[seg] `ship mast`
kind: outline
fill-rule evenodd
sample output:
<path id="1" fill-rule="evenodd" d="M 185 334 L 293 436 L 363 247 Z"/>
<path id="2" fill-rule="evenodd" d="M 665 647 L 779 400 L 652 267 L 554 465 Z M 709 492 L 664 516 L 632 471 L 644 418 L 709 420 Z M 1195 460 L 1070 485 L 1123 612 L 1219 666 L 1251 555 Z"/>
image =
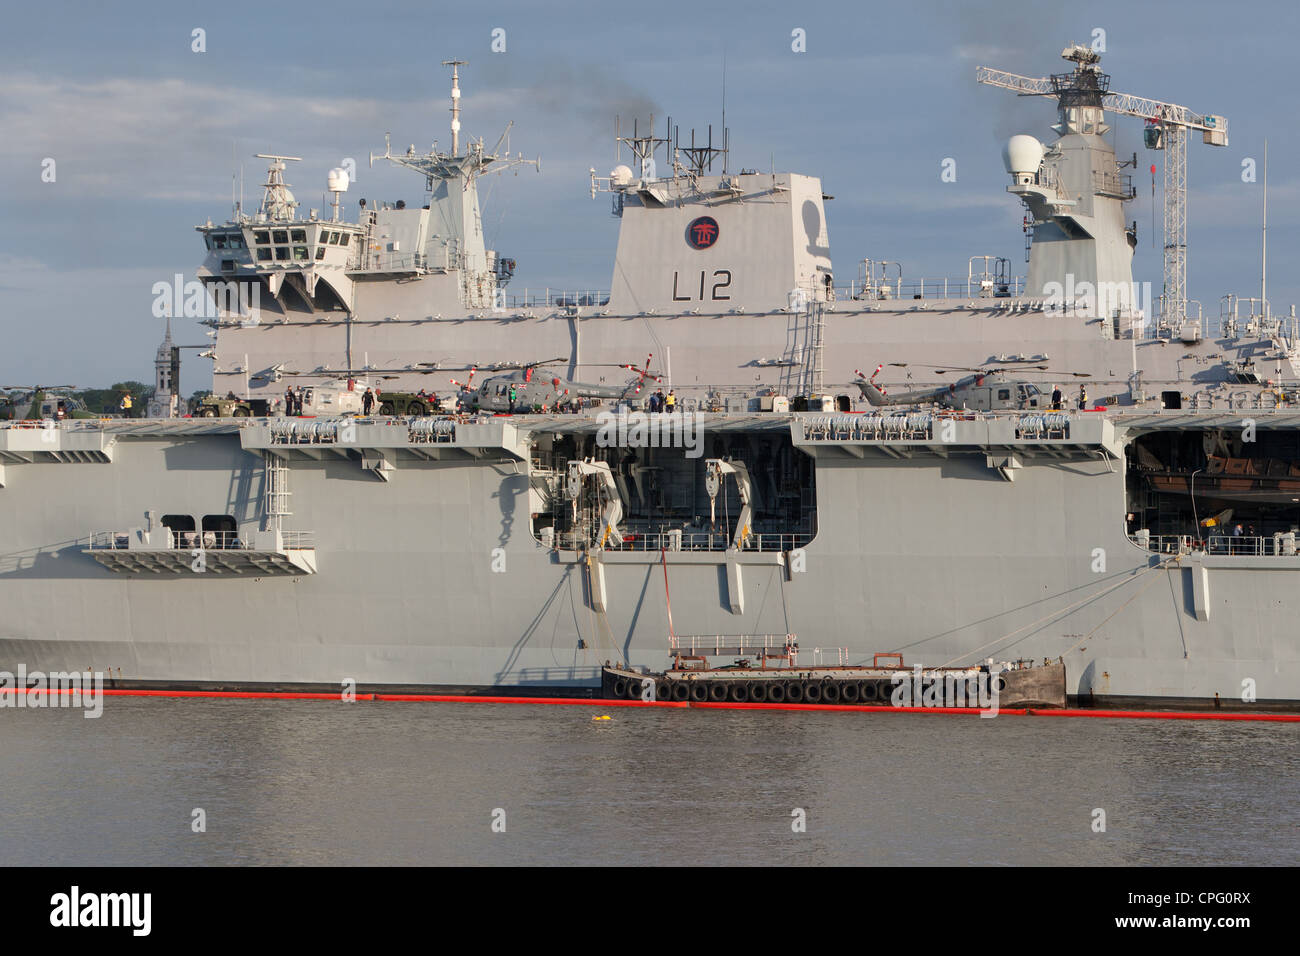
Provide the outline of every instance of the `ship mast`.
<path id="1" fill-rule="evenodd" d="M 439 152 L 436 141 L 426 155 L 417 155 L 413 145 L 403 154 L 393 156 L 388 136 L 384 155 L 370 153 L 371 168 L 376 159 L 385 159 L 395 164 L 421 172 L 426 176 L 426 187 L 431 193 L 439 182 L 461 179 L 466 181 L 462 188 L 490 167 L 495 172 L 502 172 L 513 167 L 532 165 L 540 171 L 540 159 L 524 159 L 521 153 L 511 156 L 508 150 L 501 152 L 501 148 L 506 145 L 513 122 L 508 123 L 493 149 L 487 152 L 481 138 L 468 142 L 463 156 L 459 144 L 461 101 L 458 67 L 469 61 L 449 60 L 443 63 L 452 67 L 451 112 L 452 147 L 450 152 Z"/>
<path id="2" fill-rule="evenodd" d="M 459 86 L 458 66 L 463 65 L 468 65 L 468 61 L 454 60 L 442 61 L 442 65 L 453 67 L 451 95 L 451 106 L 450 110 L 452 117 L 451 123 L 452 143 L 451 155 L 456 157 L 459 153 L 460 111 L 460 102 L 461 94 Z"/>

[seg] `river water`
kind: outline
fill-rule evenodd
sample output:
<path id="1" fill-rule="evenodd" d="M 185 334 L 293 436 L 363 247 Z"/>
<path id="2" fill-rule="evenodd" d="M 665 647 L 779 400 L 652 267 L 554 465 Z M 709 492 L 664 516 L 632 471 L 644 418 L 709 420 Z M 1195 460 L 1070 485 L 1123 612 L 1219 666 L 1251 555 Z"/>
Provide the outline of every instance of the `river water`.
<path id="1" fill-rule="evenodd" d="M 73 709 L 0 711 L 0 860 L 8 864 L 985 864 L 1297 864 L 1300 860 L 1300 725 L 1267 723 L 750 711 L 537 705 L 136 698 L 107 698 L 98 720 Z M 193 832 L 199 809 L 206 832 Z"/>

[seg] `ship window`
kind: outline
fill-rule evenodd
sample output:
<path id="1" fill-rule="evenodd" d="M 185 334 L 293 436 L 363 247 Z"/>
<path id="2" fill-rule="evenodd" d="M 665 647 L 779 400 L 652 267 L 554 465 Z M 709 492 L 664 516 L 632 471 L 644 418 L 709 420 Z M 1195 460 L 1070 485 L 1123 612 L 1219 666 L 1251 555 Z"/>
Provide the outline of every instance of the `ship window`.
<path id="1" fill-rule="evenodd" d="M 1011 399 L 1011 390 L 1008 388 L 1000 388 L 998 391 L 998 401 L 1006 401 Z"/>
<path id="2" fill-rule="evenodd" d="M 233 516 L 225 515 L 205 515 L 202 520 L 202 539 L 204 548 L 229 548 L 238 546 L 237 533 L 237 525 Z"/>
<path id="3" fill-rule="evenodd" d="M 169 530 L 172 539 L 170 545 L 174 548 L 198 547 L 195 518 L 190 515 L 164 515 L 161 520 L 162 525 Z"/>
<path id="4" fill-rule="evenodd" d="M 305 229 L 293 229 L 291 239 L 294 242 L 306 242 L 306 233 Z"/>
<path id="5" fill-rule="evenodd" d="M 283 244 L 288 242 L 288 234 L 286 230 L 274 230 L 273 237 L 275 243 Z"/>
<path id="6" fill-rule="evenodd" d="M 255 244 L 269 244 L 270 240 L 270 235 L 268 231 L 258 231 L 254 233 Z"/>
<path id="7" fill-rule="evenodd" d="M 289 260 L 289 250 L 287 246 L 279 246 L 275 248 L 276 260 L 281 261 Z"/>
<path id="8" fill-rule="evenodd" d="M 257 257 L 259 261 L 269 261 L 272 257 L 272 250 L 269 248 L 259 248 L 257 251 Z"/>
<path id="9" fill-rule="evenodd" d="M 234 234 L 229 237 L 229 247 L 237 249 L 245 247 L 242 235 Z"/>
<path id="10" fill-rule="evenodd" d="M 324 259 L 326 251 L 326 246 L 322 245 L 316 249 L 315 259 L 320 260 Z"/>
<path id="11" fill-rule="evenodd" d="M 209 249 L 213 248 L 212 237 L 204 235 L 205 246 Z"/>
<path id="12" fill-rule="evenodd" d="M 329 241 L 331 245 L 336 245 L 340 244 L 341 237 L 341 233 L 337 232 L 330 233 Z"/>
<path id="13" fill-rule="evenodd" d="M 306 246 L 295 246 L 293 250 L 294 254 L 294 260 L 298 261 L 309 260 L 308 251 Z"/>
<path id="14" fill-rule="evenodd" d="M 233 259 L 223 259 L 221 262 L 221 271 L 224 273 L 231 273 L 235 271 L 236 267 L 236 261 Z"/>
<path id="15" fill-rule="evenodd" d="M 213 237 L 214 248 L 219 249 L 225 249 L 227 244 L 227 238 L 224 234 L 220 234 Z"/>

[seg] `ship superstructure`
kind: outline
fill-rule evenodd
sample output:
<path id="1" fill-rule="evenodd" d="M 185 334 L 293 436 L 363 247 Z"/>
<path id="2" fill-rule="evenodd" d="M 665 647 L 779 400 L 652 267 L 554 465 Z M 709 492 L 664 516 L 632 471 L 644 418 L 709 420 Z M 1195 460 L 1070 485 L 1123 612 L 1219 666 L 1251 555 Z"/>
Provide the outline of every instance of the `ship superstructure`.
<path id="1" fill-rule="evenodd" d="M 838 274 L 832 269 L 824 189 L 817 178 L 790 173 L 714 172 L 721 149 L 648 134 L 621 137 L 633 160 L 592 181 L 592 192 L 609 191 L 621 230 L 607 290 L 507 290 L 516 263 L 483 246 L 477 183 L 487 172 L 526 161 L 473 142 L 450 153 L 385 150 L 383 158 L 420 174 L 427 192 L 422 208 L 384 202 L 361 208 L 359 223 L 298 217 L 273 157 L 266 200 L 257 216 L 200 228 L 211 250 L 198 275 L 225 301 L 232 283 L 256 285 L 261 295 L 257 319 L 235 311 L 215 320 L 214 392 L 264 397 L 283 389 L 282 379 L 327 381 L 348 374 L 384 375 L 390 389 L 446 391 L 472 367 L 516 367 L 548 356 L 563 356 L 565 377 L 614 385 L 610 372 L 639 354 L 654 353 L 660 374 L 690 408 L 746 407 L 760 394 L 824 393 L 844 386 L 862 364 L 889 362 L 882 384 L 942 384 L 922 367 L 1005 365 L 1027 352 L 1050 359 L 1038 379 L 1048 392 L 1053 373 L 1087 375 L 1095 397 L 1148 407 L 1179 394 L 1200 407 L 1252 401 L 1257 390 L 1236 387 L 1296 379 L 1296 323 L 1256 300 L 1225 296 L 1218 321 L 1190 310 L 1184 296 L 1134 284 L 1131 266 L 1137 224 L 1126 222 L 1124 205 L 1134 197 L 1129 161 L 1118 161 L 1106 138 L 1108 79 L 1090 50 L 1070 46 L 1063 53 L 1074 70 L 1040 81 L 982 69 L 981 79 L 1056 97 L 1058 138 L 1048 146 L 1025 134 L 1011 138 L 1005 153 L 1012 194 L 1024 202 L 1030 240 L 1027 278 L 1013 276 L 1006 257 L 973 255 L 961 276 L 911 279 L 898 263 L 868 257 Z M 1182 240 L 1171 240 L 1184 275 L 1186 202 L 1181 203 Z M 1216 123 L 1214 136 L 1226 143 L 1226 120 L 1194 116 L 1186 122 Z M 1135 114 L 1146 101 L 1124 96 L 1119 108 Z M 458 73 L 453 80 L 453 104 L 461 103 Z"/>

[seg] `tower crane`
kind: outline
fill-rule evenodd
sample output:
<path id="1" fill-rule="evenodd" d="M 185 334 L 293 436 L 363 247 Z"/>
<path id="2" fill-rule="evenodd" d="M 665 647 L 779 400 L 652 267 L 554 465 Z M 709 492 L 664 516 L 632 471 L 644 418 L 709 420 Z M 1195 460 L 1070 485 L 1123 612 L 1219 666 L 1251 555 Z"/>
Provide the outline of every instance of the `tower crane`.
<path id="1" fill-rule="evenodd" d="M 1109 90 L 1110 77 L 1099 69 L 1100 54 L 1086 45 L 1073 45 L 1062 50 L 1062 58 L 1075 64 L 1073 72 L 1034 78 L 980 66 L 977 70 L 977 82 L 1014 91 L 1022 95 L 1056 95 L 1062 120 L 1057 132 L 1092 132 L 1085 125 L 1088 106 L 1145 119 L 1144 142 L 1148 149 L 1164 149 L 1164 230 L 1162 324 L 1176 332 L 1187 317 L 1187 147 L 1189 131 L 1201 130 L 1204 144 L 1228 146 L 1227 119 L 1221 115 L 1199 114 L 1183 106 Z M 1092 121 L 1100 124 L 1100 114 Z"/>

